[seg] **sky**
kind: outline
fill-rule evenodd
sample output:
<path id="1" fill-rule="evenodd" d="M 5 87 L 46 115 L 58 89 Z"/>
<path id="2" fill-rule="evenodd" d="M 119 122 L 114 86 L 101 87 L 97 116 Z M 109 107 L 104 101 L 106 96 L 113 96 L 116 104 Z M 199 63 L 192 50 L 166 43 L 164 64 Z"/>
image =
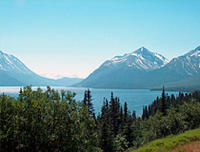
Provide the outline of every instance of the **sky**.
<path id="1" fill-rule="evenodd" d="M 170 59 L 184 54 L 200 45 L 200 0 L 0 0 L 0 48 L 3 52 L 11 54 L 19 58 L 25 65 L 38 74 L 52 78 L 58 78 L 63 76 L 84 78 L 100 66 L 103 62 L 116 56 L 131 52 L 141 47 L 145 47 L 154 52 L 157 52 Z"/>

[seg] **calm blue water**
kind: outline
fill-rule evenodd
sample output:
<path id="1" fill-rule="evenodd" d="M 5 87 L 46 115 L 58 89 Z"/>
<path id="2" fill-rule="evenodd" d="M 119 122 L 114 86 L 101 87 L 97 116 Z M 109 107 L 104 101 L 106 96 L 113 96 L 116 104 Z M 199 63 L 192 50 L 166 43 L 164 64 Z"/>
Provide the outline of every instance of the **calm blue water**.
<path id="1" fill-rule="evenodd" d="M 144 105 L 147 105 L 153 102 L 156 98 L 156 97 L 161 95 L 161 91 L 152 91 L 145 89 L 96 89 L 90 88 L 93 101 L 94 109 L 95 107 L 95 112 L 98 113 L 101 111 L 101 107 L 103 103 L 103 99 L 104 97 L 108 99 L 109 101 L 111 92 L 113 92 L 115 97 L 116 96 L 119 97 L 121 104 L 124 104 L 124 102 L 127 102 L 128 106 L 128 108 L 131 112 L 134 110 L 136 111 L 137 115 L 141 115 L 142 111 Z M 87 88 L 79 88 L 61 87 L 51 87 L 58 90 L 65 89 L 65 90 L 74 92 L 78 95 L 76 95 L 75 99 L 79 100 L 83 100 L 84 92 Z M 15 97 L 18 94 L 20 87 L 0 87 L 0 93 L 4 93 Z M 178 92 L 167 91 L 166 93 L 169 95 L 174 94 L 175 96 L 178 95 Z M 46 89 L 46 87 L 41 87 L 42 89 Z M 36 89 L 38 87 L 33 87 L 33 89 Z"/>

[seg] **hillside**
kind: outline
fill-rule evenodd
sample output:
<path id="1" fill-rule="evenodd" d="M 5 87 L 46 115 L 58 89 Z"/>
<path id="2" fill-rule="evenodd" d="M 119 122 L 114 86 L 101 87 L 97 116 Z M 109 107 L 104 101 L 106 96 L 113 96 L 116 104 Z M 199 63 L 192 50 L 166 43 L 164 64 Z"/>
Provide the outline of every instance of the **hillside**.
<path id="1" fill-rule="evenodd" d="M 177 81 L 178 82 L 166 83 L 165 86 L 166 90 L 177 91 L 193 91 L 200 90 L 200 74 L 196 74 L 196 75 L 183 80 Z M 151 90 L 160 90 L 163 88 L 159 87 L 152 87 Z"/>
<path id="2" fill-rule="evenodd" d="M 200 88 L 200 74 L 198 74 L 196 75 L 191 77 L 187 79 L 179 81 L 174 83 L 170 83 L 165 85 L 168 90 L 181 90 L 190 91 L 199 90 Z"/>
<path id="3" fill-rule="evenodd" d="M 10 76 L 5 72 L 1 70 L 0 71 L 0 86 L 23 86 L 24 84 L 16 79 Z"/>
<path id="4" fill-rule="evenodd" d="M 173 136 L 169 136 L 165 138 L 156 140 L 136 150 L 129 150 L 129 152 L 184 152 L 182 151 L 187 152 L 189 151 L 184 151 L 186 148 L 187 150 L 189 149 L 189 145 L 192 144 L 196 146 L 200 145 L 199 144 L 199 142 L 194 142 L 196 141 L 200 141 L 200 129 L 194 129 L 196 130 L 191 130 L 179 135 Z M 195 150 L 194 148 L 193 150 Z"/>

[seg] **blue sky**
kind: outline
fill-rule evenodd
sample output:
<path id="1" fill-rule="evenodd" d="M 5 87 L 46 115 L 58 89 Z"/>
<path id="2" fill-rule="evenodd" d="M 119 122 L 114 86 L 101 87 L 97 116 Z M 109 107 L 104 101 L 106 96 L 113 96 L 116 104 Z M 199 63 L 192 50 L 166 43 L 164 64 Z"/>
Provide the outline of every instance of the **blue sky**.
<path id="1" fill-rule="evenodd" d="M 85 77 L 99 66 L 106 60 L 118 55 L 122 55 L 133 51 L 143 46 L 153 51 L 161 54 L 170 59 L 177 56 L 182 55 L 200 45 L 200 0 L 56 0 L 0 0 L 0 50 L 15 55 L 20 59 L 30 68 L 36 73 L 50 77 L 66 76 L 75 77 Z"/>

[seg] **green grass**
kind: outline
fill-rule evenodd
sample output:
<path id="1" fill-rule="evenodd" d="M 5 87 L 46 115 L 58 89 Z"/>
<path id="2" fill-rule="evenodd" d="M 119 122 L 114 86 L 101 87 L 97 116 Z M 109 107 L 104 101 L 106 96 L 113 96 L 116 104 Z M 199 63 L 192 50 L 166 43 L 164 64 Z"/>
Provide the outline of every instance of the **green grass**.
<path id="1" fill-rule="evenodd" d="M 200 129 L 194 129 L 196 130 L 191 130 L 179 135 L 175 136 L 169 136 L 165 138 L 161 139 L 160 139 L 153 141 L 147 145 L 144 146 L 136 150 L 131 151 L 134 152 L 170 152 L 175 148 L 178 146 L 187 144 L 192 142 L 193 141 L 199 141 L 200 139 Z"/>

